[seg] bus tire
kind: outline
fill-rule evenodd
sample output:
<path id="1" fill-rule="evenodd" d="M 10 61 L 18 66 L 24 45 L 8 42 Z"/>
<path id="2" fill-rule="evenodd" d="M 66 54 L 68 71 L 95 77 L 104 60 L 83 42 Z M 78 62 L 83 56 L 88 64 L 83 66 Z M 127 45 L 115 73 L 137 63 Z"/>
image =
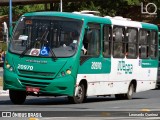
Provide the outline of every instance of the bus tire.
<path id="1" fill-rule="evenodd" d="M 26 93 L 27 92 L 23 91 L 9 90 L 10 101 L 11 99 L 12 103 L 17 104 L 23 104 L 25 102 L 26 98 Z"/>
<path id="2" fill-rule="evenodd" d="M 134 85 L 133 84 L 129 84 L 131 85 L 129 86 L 128 91 L 125 95 L 125 99 L 129 99 L 128 100 L 132 99 L 134 91 Z"/>
<path id="3" fill-rule="evenodd" d="M 115 94 L 115 98 L 118 100 L 123 100 L 125 96 L 125 94 Z"/>
<path id="4" fill-rule="evenodd" d="M 69 103 L 76 104 L 83 103 L 86 97 L 85 94 L 85 89 L 84 84 L 80 84 L 78 87 L 78 94 L 75 96 L 70 96 L 68 97 Z"/>

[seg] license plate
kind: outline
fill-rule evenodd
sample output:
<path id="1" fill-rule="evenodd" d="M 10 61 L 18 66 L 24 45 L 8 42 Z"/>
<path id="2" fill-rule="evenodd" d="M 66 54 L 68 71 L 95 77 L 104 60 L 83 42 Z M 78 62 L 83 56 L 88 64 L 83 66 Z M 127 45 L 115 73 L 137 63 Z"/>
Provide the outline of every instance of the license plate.
<path id="1" fill-rule="evenodd" d="M 35 87 L 31 87 L 27 86 L 26 89 L 26 91 L 31 92 L 39 92 L 40 90 L 40 88 Z"/>

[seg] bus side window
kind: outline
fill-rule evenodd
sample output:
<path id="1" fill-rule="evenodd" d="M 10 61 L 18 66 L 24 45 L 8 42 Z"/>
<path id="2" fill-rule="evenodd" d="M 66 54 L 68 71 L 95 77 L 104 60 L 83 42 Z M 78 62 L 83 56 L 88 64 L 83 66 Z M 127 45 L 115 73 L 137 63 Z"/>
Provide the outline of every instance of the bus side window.
<path id="1" fill-rule="evenodd" d="M 157 49 L 158 45 L 158 41 L 156 40 L 158 40 L 157 36 L 157 32 L 155 31 L 151 31 L 150 44 L 150 57 L 153 58 L 153 59 L 157 57 L 157 54 L 158 50 Z"/>
<path id="2" fill-rule="evenodd" d="M 140 29 L 139 34 L 139 57 L 142 58 L 148 58 L 149 54 L 149 44 L 150 32 L 146 30 L 142 29 Z"/>
<path id="3" fill-rule="evenodd" d="M 110 57 L 111 53 L 111 31 L 112 33 L 111 29 L 112 31 L 111 27 L 106 25 L 106 26 L 103 27 L 103 56 L 106 57 Z"/>
<path id="4" fill-rule="evenodd" d="M 89 28 L 86 32 L 85 37 L 84 35 L 83 45 L 86 50 L 87 48 L 87 52 L 86 55 L 93 56 L 98 56 L 100 52 L 100 25 L 96 24 L 89 24 Z"/>
<path id="5" fill-rule="evenodd" d="M 124 35 L 125 29 L 124 27 L 120 27 L 114 26 L 113 29 L 113 57 L 116 58 L 124 58 L 125 46 L 124 41 L 125 43 L 124 39 Z"/>
<path id="6" fill-rule="evenodd" d="M 99 30 L 94 29 L 94 31 L 93 29 L 89 36 L 91 37 L 89 37 L 88 50 L 87 55 L 95 56 L 99 55 L 100 51 L 99 52 L 100 48 L 99 44 L 100 46 L 100 40 L 99 42 L 100 38 L 100 34 Z"/>
<path id="7" fill-rule="evenodd" d="M 88 31 L 86 28 L 85 34 L 83 40 L 83 44 L 81 49 L 83 53 L 81 54 L 83 55 L 87 55 L 88 44 L 89 40 L 87 39 L 91 39 L 86 35 L 90 33 L 86 32 Z"/>
<path id="8" fill-rule="evenodd" d="M 137 29 L 133 28 L 127 28 L 126 39 L 127 37 L 126 51 L 126 57 L 129 58 L 137 58 L 137 48 L 138 44 L 137 43 L 138 37 L 138 33 Z"/>

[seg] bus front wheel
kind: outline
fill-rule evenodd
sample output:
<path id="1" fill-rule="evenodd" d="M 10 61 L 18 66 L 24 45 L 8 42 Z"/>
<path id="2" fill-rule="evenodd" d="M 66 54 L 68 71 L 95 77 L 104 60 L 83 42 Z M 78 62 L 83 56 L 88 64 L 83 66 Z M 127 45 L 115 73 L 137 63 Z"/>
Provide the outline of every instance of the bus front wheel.
<path id="1" fill-rule="evenodd" d="M 85 98 L 86 98 L 85 93 L 85 89 L 84 84 L 80 84 L 78 87 L 78 91 L 76 96 L 69 96 L 68 99 L 70 103 L 76 104 L 84 102 Z"/>
<path id="2" fill-rule="evenodd" d="M 26 93 L 27 92 L 23 91 L 9 90 L 10 101 L 11 99 L 12 103 L 17 104 L 23 104 L 25 102 L 26 98 Z"/>

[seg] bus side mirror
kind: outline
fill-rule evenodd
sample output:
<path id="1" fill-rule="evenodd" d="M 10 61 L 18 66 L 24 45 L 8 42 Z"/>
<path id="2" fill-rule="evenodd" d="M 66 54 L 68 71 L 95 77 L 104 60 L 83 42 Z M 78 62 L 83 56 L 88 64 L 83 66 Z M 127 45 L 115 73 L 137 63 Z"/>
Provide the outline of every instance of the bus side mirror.
<path id="1" fill-rule="evenodd" d="M 8 30 L 7 23 L 5 22 L 2 23 L 2 28 L 3 40 L 4 42 L 8 42 Z"/>

